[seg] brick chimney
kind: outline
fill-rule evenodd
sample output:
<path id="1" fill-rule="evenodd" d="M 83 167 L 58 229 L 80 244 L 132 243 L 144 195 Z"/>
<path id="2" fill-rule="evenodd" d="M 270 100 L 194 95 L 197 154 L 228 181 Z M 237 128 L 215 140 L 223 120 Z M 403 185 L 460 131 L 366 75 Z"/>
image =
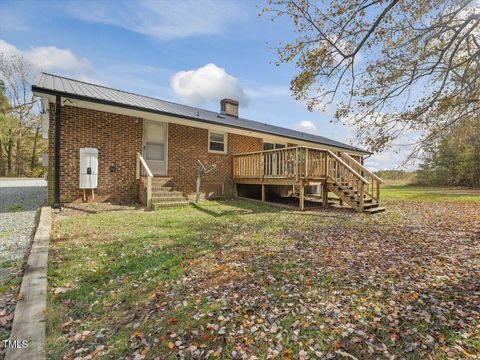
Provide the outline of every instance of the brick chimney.
<path id="1" fill-rule="evenodd" d="M 227 115 L 238 118 L 239 112 L 238 110 L 239 106 L 239 102 L 235 100 L 226 98 L 221 100 L 221 113 Z"/>

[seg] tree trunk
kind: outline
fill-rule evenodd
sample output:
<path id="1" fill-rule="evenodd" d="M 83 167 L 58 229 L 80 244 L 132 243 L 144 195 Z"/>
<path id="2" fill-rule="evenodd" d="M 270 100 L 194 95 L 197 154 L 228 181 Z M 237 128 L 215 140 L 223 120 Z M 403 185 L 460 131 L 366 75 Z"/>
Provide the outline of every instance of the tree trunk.
<path id="1" fill-rule="evenodd" d="M 473 179 L 473 183 L 472 185 L 476 187 L 480 187 L 480 133 L 479 133 L 476 140 L 474 154 L 474 159 L 473 163 L 474 169 Z"/>
<path id="2" fill-rule="evenodd" d="M 0 176 L 5 176 L 5 169 L 3 155 L 3 145 L 0 139 Z"/>
<path id="3" fill-rule="evenodd" d="M 6 149 L 7 153 L 7 176 L 11 176 L 12 172 L 12 150 L 13 146 L 11 138 L 9 141 Z"/>
<path id="4" fill-rule="evenodd" d="M 21 154 L 20 148 L 21 142 L 20 135 L 17 139 L 16 145 L 15 164 L 16 175 L 19 176 L 20 176 Z"/>
<path id="5" fill-rule="evenodd" d="M 36 155 L 37 139 L 40 127 L 41 126 L 37 125 L 35 133 L 31 159 L 30 169 L 32 172 L 36 164 Z"/>

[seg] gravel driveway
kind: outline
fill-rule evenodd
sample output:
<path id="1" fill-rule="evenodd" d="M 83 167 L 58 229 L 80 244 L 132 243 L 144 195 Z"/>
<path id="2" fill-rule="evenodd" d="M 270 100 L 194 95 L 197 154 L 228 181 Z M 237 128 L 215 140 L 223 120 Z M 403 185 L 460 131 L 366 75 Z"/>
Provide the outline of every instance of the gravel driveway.
<path id="1" fill-rule="evenodd" d="M 37 209 L 46 202 L 47 182 L 42 179 L 10 179 L 0 178 L 0 283 L 5 274 L 6 268 L 10 265 L 23 259 L 30 244 L 33 232 L 36 226 Z"/>
<path id="2" fill-rule="evenodd" d="M 39 207 L 46 203 L 47 193 L 47 182 L 42 179 L 22 179 L 0 178 L 0 359 L 4 359 L 5 351 L 2 340 L 9 339 L 17 298 L 16 298 L 22 279 L 22 269 L 23 261 L 28 251 L 37 223 L 37 215 Z"/>

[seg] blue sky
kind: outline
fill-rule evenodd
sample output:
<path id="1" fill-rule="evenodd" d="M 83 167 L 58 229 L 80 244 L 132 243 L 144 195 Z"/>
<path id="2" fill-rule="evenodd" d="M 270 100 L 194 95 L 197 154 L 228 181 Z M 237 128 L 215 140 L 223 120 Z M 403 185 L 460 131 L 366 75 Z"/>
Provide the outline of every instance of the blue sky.
<path id="1" fill-rule="evenodd" d="M 289 84 L 296 71 L 292 65 L 275 66 L 275 45 L 292 38 L 292 26 L 285 18 L 273 21 L 257 15 L 265 2 L 252 0 L 224 1 L 217 0 L 149 1 L 118 0 L 114 1 L 52 1 L 0 0 L 0 51 L 6 54 L 22 53 L 37 69 L 138 93 L 218 111 L 220 97 L 240 98 L 240 113 L 242 117 L 318 134 L 356 145 L 354 130 L 330 122 L 335 109 L 332 105 L 323 112 L 309 112 L 304 104 L 294 100 L 289 91 Z M 393 168 L 399 165 L 407 151 L 399 154 L 388 151 L 372 157 L 367 164 L 374 169 Z"/>

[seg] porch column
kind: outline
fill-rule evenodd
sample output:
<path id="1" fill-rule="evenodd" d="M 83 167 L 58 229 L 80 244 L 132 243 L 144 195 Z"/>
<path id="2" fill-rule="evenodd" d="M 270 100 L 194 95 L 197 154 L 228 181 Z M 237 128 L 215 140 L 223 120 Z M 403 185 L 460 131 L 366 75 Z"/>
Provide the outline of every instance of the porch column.
<path id="1" fill-rule="evenodd" d="M 61 96 L 57 95 L 56 97 L 55 110 L 55 135 L 54 154 L 55 158 L 54 165 L 54 198 L 53 209 L 61 209 L 60 196 L 60 144 L 61 122 Z"/>

